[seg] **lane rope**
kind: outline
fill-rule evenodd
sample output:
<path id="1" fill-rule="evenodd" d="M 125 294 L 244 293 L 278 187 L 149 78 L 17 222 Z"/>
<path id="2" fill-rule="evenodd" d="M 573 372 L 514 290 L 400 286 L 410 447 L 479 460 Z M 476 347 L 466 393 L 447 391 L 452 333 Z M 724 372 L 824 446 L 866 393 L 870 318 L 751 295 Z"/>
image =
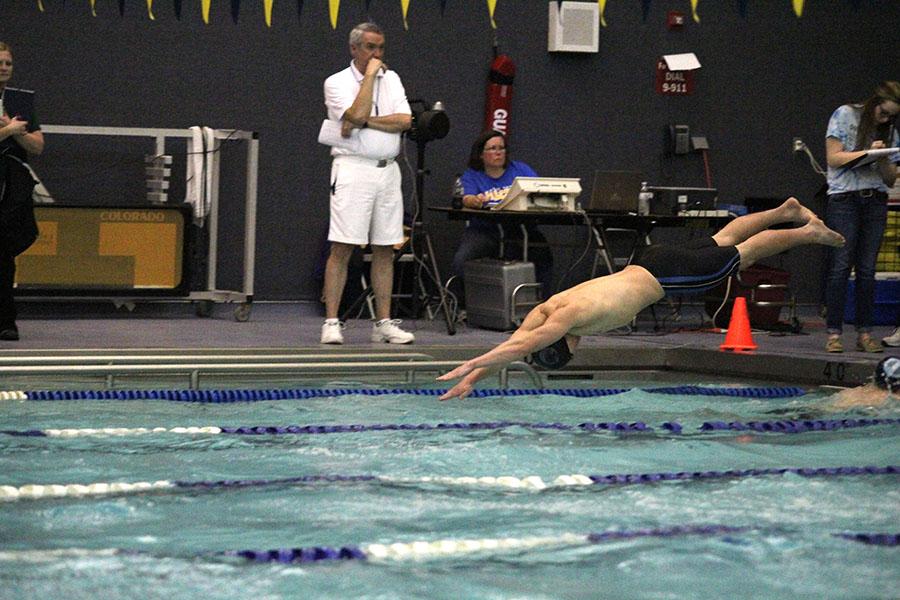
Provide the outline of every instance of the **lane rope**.
<path id="1" fill-rule="evenodd" d="M 51 437 L 130 436 L 167 433 L 195 435 L 299 435 L 336 434 L 395 431 L 499 430 L 515 427 L 540 430 L 577 431 L 628 433 L 651 433 L 658 429 L 668 433 L 681 434 L 685 433 L 683 424 L 673 421 L 664 422 L 655 428 L 641 421 L 597 422 L 584 422 L 575 424 L 539 422 L 497 421 L 493 422 L 392 423 L 356 424 L 318 424 L 275 426 L 267 425 L 245 426 L 206 426 L 111 428 L 57 428 L 25 430 L 0 430 L 0 434 L 21 437 Z M 795 434 L 816 431 L 830 431 L 888 425 L 900 425 L 900 418 L 835 419 L 757 421 L 740 422 L 706 421 L 697 427 L 697 432 L 734 431 L 751 431 L 761 433 Z"/>
<path id="2" fill-rule="evenodd" d="M 225 403 L 337 397 L 353 395 L 377 396 L 388 395 L 438 396 L 446 393 L 447 389 L 412 389 L 400 388 L 386 389 L 364 388 L 296 388 L 292 389 L 254 389 L 172 390 L 168 389 L 142 390 L 49 390 L 0 392 L 0 400 L 30 400 L 45 401 L 68 400 L 159 400 L 207 403 Z M 476 398 L 549 395 L 579 397 L 600 397 L 620 394 L 638 389 L 647 393 L 737 397 L 746 398 L 783 398 L 798 397 L 807 393 L 801 387 L 721 387 L 677 386 L 673 387 L 639 388 L 561 388 L 515 389 L 486 388 L 474 390 L 469 397 Z"/>
<path id="3" fill-rule="evenodd" d="M 547 481 L 536 475 L 523 477 L 509 476 L 425 476 L 413 477 L 324 474 L 268 479 L 186 480 L 166 480 L 131 482 L 104 482 L 84 484 L 28 484 L 20 486 L 0 485 L 0 501 L 9 501 L 51 498 L 121 495 L 174 490 L 205 490 L 327 483 L 380 483 L 390 485 L 435 485 L 457 487 L 501 488 L 507 490 L 539 491 L 554 488 L 646 484 L 674 481 L 753 478 L 769 476 L 795 475 L 803 477 L 827 477 L 893 475 L 900 474 L 900 466 L 865 466 L 756 468 L 742 469 L 594 475 L 586 474 L 563 474 Z"/>
<path id="4" fill-rule="evenodd" d="M 378 562 L 419 561 L 447 557 L 456 557 L 474 554 L 496 554 L 506 552 L 520 552 L 537 548 L 574 547 L 645 538 L 663 539 L 688 536 L 727 537 L 750 532 L 759 528 L 713 524 L 709 525 L 689 525 L 635 529 L 615 529 L 583 534 L 564 533 L 552 536 L 424 540 L 419 541 L 336 546 L 313 546 L 260 550 L 252 549 L 205 552 L 194 555 L 195 558 L 235 558 L 254 563 L 314 563 L 351 560 Z M 48 562 L 61 559 L 91 557 L 138 556 L 164 557 L 158 554 L 135 550 L 112 548 L 90 549 L 84 548 L 0 551 L 0 562 Z M 830 534 L 834 537 L 865 544 L 892 547 L 900 546 L 900 534 L 894 533 L 841 532 Z"/>

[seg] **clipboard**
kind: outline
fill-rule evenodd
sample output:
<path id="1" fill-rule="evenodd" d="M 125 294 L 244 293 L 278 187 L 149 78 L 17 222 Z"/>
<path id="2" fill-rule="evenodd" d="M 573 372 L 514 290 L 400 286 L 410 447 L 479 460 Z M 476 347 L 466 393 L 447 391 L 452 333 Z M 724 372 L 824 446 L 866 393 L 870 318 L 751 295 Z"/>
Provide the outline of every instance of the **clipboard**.
<path id="1" fill-rule="evenodd" d="M 900 153 L 900 148 L 896 147 L 886 148 L 873 149 L 866 151 L 866 153 L 844 164 L 842 167 L 849 169 L 856 168 L 870 164 L 883 157 L 895 153 Z"/>

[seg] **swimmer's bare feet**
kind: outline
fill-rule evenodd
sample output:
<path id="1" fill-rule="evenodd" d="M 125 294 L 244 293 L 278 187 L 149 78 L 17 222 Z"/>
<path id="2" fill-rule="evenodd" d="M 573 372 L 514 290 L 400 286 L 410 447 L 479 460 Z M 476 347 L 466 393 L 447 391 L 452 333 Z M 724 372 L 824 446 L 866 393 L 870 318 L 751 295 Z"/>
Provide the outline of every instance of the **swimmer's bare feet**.
<path id="1" fill-rule="evenodd" d="M 790 197 L 780 207 L 783 211 L 787 221 L 804 224 L 809 222 L 813 219 L 817 218 L 814 212 L 804 206 L 794 197 Z"/>
<path id="2" fill-rule="evenodd" d="M 840 247 L 845 244 L 845 240 L 842 235 L 828 228 L 821 219 L 814 217 L 803 227 L 810 229 L 815 243 L 836 247 Z"/>

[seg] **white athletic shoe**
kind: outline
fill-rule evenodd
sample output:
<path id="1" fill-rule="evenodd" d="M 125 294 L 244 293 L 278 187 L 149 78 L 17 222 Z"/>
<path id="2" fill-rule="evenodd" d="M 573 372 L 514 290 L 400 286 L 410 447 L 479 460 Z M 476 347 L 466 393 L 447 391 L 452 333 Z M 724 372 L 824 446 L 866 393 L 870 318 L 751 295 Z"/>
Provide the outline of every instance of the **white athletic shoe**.
<path id="1" fill-rule="evenodd" d="M 322 326 L 320 342 L 322 344 L 335 344 L 339 345 L 344 343 L 342 332 L 344 324 L 336 320 L 332 321 L 326 320 Z"/>
<path id="2" fill-rule="evenodd" d="M 386 320 L 374 323 L 371 337 L 371 341 L 375 343 L 384 342 L 394 344 L 408 344 L 414 342 L 415 338 L 414 334 L 403 330 L 399 327 L 400 319 Z"/>
<path id="3" fill-rule="evenodd" d="M 882 344 L 889 347 L 900 347 L 900 325 L 893 330 L 892 334 L 882 339 Z"/>

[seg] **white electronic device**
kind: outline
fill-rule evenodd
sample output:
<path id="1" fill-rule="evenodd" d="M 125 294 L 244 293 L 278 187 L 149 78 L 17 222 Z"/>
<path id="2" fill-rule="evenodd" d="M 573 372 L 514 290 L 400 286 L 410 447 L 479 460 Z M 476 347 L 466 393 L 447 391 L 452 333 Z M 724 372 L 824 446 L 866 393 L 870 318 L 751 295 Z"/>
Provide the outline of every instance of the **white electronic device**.
<path id="1" fill-rule="evenodd" d="M 526 211 L 533 210 L 556 211 L 575 211 L 575 200 L 582 191 L 579 178 L 516 177 L 503 200 L 491 208 L 491 210 L 513 210 Z"/>

